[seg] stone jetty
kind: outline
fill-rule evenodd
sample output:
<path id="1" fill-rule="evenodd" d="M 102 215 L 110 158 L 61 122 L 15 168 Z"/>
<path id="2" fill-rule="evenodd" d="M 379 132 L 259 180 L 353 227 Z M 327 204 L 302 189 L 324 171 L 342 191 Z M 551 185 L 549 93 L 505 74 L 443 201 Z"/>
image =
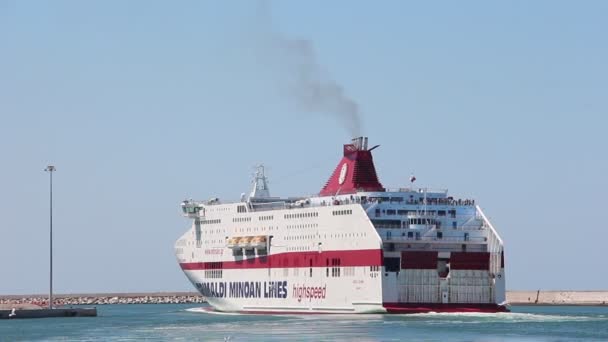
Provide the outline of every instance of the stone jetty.
<path id="1" fill-rule="evenodd" d="M 200 294 L 193 292 L 159 292 L 157 293 L 108 293 L 86 294 L 60 294 L 54 295 L 54 306 L 87 305 L 126 304 L 181 304 L 204 303 L 205 299 Z M 0 295 L 0 307 L 5 307 L 17 305 L 32 305 L 40 307 L 48 307 L 48 295 Z"/>

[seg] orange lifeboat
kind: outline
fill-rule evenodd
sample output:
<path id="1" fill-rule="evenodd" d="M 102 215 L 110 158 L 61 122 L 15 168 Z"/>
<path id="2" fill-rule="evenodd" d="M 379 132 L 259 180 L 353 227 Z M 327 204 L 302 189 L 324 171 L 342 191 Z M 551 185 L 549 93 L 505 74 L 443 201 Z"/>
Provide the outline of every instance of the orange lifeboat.
<path id="1" fill-rule="evenodd" d="M 233 238 L 229 238 L 227 242 L 227 247 L 232 249 L 233 248 L 237 247 L 238 243 L 240 238 L 238 237 L 231 237 Z"/>
<path id="2" fill-rule="evenodd" d="M 265 236 L 257 236 L 253 237 L 250 243 L 251 247 L 258 248 L 266 248 L 267 237 Z"/>
<path id="3" fill-rule="evenodd" d="M 250 241 L 251 241 L 253 237 L 251 236 L 245 236 L 247 237 L 242 237 L 240 238 L 238 243 L 238 247 L 243 248 L 250 248 Z"/>

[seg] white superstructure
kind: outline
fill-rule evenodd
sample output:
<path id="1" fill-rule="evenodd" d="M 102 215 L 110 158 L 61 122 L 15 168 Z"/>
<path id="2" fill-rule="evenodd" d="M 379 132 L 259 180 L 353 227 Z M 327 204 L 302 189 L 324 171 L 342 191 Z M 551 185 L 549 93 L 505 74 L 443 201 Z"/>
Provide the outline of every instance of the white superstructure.
<path id="1" fill-rule="evenodd" d="M 178 262 L 188 278 L 216 310 L 265 313 L 350 313 L 452 311 L 494 312 L 506 310 L 503 243 L 496 231 L 473 200 L 454 199 L 444 190 L 433 190 L 408 187 L 392 190 L 383 188 L 377 178 L 371 152 L 375 147 L 368 149 L 367 138 L 358 138 L 344 146 L 344 156 L 319 195 L 290 198 L 271 197 L 263 166 L 258 167 L 250 194 L 241 196 L 241 202 L 224 202 L 216 198 L 205 201 L 183 201 L 182 206 L 184 214 L 193 220 L 192 227 L 176 242 L 175 249 Z"/>

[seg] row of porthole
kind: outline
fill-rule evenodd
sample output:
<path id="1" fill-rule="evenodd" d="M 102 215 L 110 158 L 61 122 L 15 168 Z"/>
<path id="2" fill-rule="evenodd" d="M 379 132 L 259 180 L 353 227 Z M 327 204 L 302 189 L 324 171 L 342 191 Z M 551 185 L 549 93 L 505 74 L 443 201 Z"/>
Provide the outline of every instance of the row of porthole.
<path id="1" fill-rule="evenodd" d="M 286 214 L 284 216 L 285 219 L 289 219 L 304 218 L 318 217 L 318 212 L 308 212 L 304 213 Z"/>
<path id="2" fill-rule="evenodd" d="M 295 247 L 289 247 L 288 246 L 287 251 L 307 251 L 311 250 L 311 248 L 307 246 L 299 246 Z"/>
<path id="3" fill-rule="evenodd" d="M 287 229 L 298 229 L 313 228 L 317 228 L 318 226 L 318 224 L 314 223 L 310 224 L 298 225 L 286 225 Z"/>
<path id="4" fill-rule="evenodd" d="M 302 235 L 288 236 L 284 239 L 289 240 L 299 240 L 308 239 L 312 239 L 316 237 L 317 238 L 319 237 L 318 233 L 315 237 L 315 235 Z"/>
<path id="5" fill-rule="evenodd" d="M 330 238 L 337 238 L 362 237 L 366 237 L 366 233 L 345 233 L 343 234 L 330 234 Z M 324 234 L 324 238 L 327 238 L 327 234 Z"/>
<path id="6" fill-rule="evenodd" d="M 232 208 L 228 207 L 211 207 L 206 209 L 206 210 L 211 212 L 218 211 L 216 212 L 224 211 L 228 211 Z"/>
<path id="7" fill-rule="evenodd" d="M 235 232 L 239 232 L 243 233 L 246 232 L 250 232 L 265 231 L 266 229 L 266 227 L 257 227 L 251 228 L 253 227 L 249 227 L 245 228 L 241 228 L 235 229 Z M 268 230 L 273 230 L 273 227 L 268 227 Z"/>
<path id="8" fill-rule="evenodd" d="M 223 276 L 223 271 L 221 270 L 205 270 L 205 278 L 222 278 Z"/>
<path id="9" fill-rule="evenodd" d="M 212 220 L 205 220 L 201 221 L 201 224 L 205 225 L 208 224 L 219 224 L 221 223 L 221 219 L 214 219 Z"/>

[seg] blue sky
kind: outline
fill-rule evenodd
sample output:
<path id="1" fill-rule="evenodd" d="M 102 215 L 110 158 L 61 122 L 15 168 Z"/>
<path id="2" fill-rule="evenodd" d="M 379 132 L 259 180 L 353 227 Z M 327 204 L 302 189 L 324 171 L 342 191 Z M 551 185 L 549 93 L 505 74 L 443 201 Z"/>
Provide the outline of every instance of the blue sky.
<path id="1" fill-rule="evenodd" d="M 186 197 L 236 199 L 249 188 L 252 165 L 263 161 L 268 167 L 273 195 L 317 193 L 340 159 L 341 145 L 349 140 L 348 123 L 326 110 L 307 111 L 290 94 L 288 86 L 298 60 L 266 45 L 269 35 L 311 41 L 322 79 L 337 83 L 360 108 L 361 128 L 372 144 L 381 144 L 374 154 L 379 177 L 385 186 L 398 187 L 414 172 L 420 186 L 447 188 L 456 196 L 475 197 L 491 218 L 505 241 L 508 289 L 606 289 L 605 252 L 608 228 L 604 214 L 608 185 L 607 118 L 608 1 L 419 2 L 391 1 L 278 1 L 267 3 L 268 15 L 260 15 L 258 3 L 251 1 L 0 1 L 0 6 L 0 245 L 2 251 L 0 293 L 45 293 L 48 285 L 48 175 L 42 171 L 48 163 L 55 163 L 55 291 L 62 292 L 191 290 L 173 256 L 173 243 L 188 227 L 189 222 L 180 216 L 179 202 Z"/>

